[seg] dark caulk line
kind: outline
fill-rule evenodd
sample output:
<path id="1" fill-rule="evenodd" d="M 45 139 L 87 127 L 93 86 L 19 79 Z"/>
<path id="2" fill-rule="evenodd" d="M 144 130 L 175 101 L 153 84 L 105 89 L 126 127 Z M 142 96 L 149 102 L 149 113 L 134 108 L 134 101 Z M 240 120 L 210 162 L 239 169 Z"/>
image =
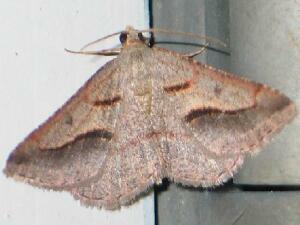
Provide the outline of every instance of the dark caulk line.
<path id="1" fill-rule="evenodd" d="M 170 86 L 166 87 L 164 87 L 164 90 L 169 93 L 173 92 L 177 92 L 180 91 L 185 90 L 191 87 L 191 83 L 190 81 L 186 81 L 186 82 Z"/>
<path id="2" fill-rule="evenodd" d="M 253 107 L 251 107 L 235 110 L 227 110 L 223 111 L 219 109 L 215 108 L 206 108 L 194 109 L 189 112 L 185 117 L 186 122 L 190 122 L 195 119 L 202 116 L 208 115 L 219 114 L 224 113 L 222 114 L 232 115 L 248 110 L 252 108 L 255 108 L 255 104 Z"/>
<path id="3" fill-rule="evenodd" d="M 94 106 L 111 106 L 120 101 L 121 99 L 121 97 L 119 96 L 115 96 L 115 97 L 102 100 L 98 100 L 93 103 Z"/>

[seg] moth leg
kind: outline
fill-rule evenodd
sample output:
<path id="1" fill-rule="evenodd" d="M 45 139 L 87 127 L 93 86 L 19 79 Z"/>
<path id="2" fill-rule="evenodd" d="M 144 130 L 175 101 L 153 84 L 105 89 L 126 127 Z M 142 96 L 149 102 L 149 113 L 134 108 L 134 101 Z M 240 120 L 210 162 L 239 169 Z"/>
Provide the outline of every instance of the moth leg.
<path id="1" fill-rule="evenodd" d="M 198 50 L 194 52 L 184 54 L 184 56 L 191 58 L 192 58 L 203 53 L 207 48 L 209 45 L 208 43 L 206 44 Z"/>

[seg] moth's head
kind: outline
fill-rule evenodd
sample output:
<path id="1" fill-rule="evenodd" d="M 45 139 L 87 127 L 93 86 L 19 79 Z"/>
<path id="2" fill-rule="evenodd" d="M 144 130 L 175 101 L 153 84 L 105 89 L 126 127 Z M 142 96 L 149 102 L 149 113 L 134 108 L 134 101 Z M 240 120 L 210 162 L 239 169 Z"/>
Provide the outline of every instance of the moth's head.
<path id="1" fill-rule="evenodd" d="M 65 49 L 67 52 L 79 54 L 98 55 L 110 56 L 115 55 L 119 55 L 122 50 L 123 49 L 130 46 L 138 46 L 136 45 L 143 46 L 152 47 L 154 43 L 154 40 L 152 31 L 153 29 L 140 30 L 136 30 L 132 27 L 131 26 L 127 26 L 125 30 L 120 32 L 121 31 L 106 36 L 91 42 L 82 47 L 80 51 L 74 51 L 66 49 Z M 96 51 L 82 51 L 85 49 L 92 45 L 93 45 L 99 42 L 112 37 L 120 34 L 119 38 L 122 45 L 122 47 L 120 48 L 113 48 L 104 50 Z M 151 38 L 143 36 L 143 32 L 148 32 L 151 34 Z"/>
<path id="2" fill-rule="evenodd" d="M 147 39 L 143 36 L 142 32 L 140 32 L 132 27 L 131 26 L 127 26 L 125 30 L 120 34 L 119 39 L 123 47 L 126 47 L 131 45 L 142 44 L 148 45 L 147 43 Z"/>

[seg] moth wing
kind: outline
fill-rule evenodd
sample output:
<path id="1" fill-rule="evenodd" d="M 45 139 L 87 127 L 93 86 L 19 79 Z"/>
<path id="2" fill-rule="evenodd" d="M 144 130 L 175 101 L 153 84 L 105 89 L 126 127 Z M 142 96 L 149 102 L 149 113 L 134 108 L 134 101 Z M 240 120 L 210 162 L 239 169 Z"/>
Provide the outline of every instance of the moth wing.
<path id="1" fill-rule="evenodd" d="M 103 168 L 103 172 L 100 177 L 92 182 L 85 185 L 75 187 L 71 191 L 75 199 L 78 199 L 83 205 L 101 208 L 102 207 L 110 210 L 120 208 L 121 205 L 126 205 L 137 199 L 137 197 L 146 192 L 156 183 L 160 183 L 164 176 L 159 157 L 157 154 L 156 150 L 162 147 L 160 142 L 154 136 L 151 138 L 140 138 L 136 143 L 132 143 L 123 148 L 113 151 L 112 155 Z"/>
<path id="2" fill-rule="evenodd" d="M 6 175 L 31 184 L 37 186 L 54 189 L 66 189 L 87 182 L 97 175 L 105 162 L 107 155 L 111 148 L 110 142 L 114 134 L 109 122 L 114 118 L 118 111 L 118 103 L 113 100 L 118 93 L 119 86 L 118 77 L 120 74 L 116 69 L 115 61 L 111 61 L 97 72 L 68 102 L 42 125 L 33 132 L 21 143 L 16 148 L 8 158 L 6 167 L 4 171 Z"/>
<path id="3" fill-rule="evenodd" d="M 165 158 L 168 177 L 174 181 L 193 186 L 210 186 L 219 184 L 229 179 L 242 163 L 246 153 L 252 153 L 260 148 L 266 143 L 289 122 L 296 116 L 296 108 L 293 102 L 281 93 L 266 86 L 249 81 L 199 63 L 173 52 L 157 49 L 155 66 L 161 70 L 157 72 L 163 75 L 161 82 L 162 98 L 164 103 L 163 116 L 169 135 L 166 135 L 168 147 L 165 152 Z"/>
<path id="4" fill-rule="evenodd" d="M 189 121 L 184 120 L 180 132 L 186 134 L 181 136 L 175 141 L 169 139 L 169 152 L 168 156 L 170 162 L 169 177 L 177 182 L 195 186 L 212 186 L 221 184 L 233 176 L 233 175 L 242 164 L 245 156 L 249 153 L 253 153 L 259 150 L 295 116 L 295 107 L 288 99 L 280 94 L 269 89 L 264 89 L 257 97 L 257 104 L 254 108 L 234 113 L 210 112 L 194 115 L 193 119 Z"/>

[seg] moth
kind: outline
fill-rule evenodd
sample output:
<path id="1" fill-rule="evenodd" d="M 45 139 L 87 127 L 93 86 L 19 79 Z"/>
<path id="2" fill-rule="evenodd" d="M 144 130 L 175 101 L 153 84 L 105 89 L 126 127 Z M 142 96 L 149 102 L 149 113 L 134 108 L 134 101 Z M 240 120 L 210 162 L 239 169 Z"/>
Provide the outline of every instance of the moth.
<path id="1" fill-rule="evenodd" d="M 104 55 L 117 54 L 118 56 L 97 71 L 71 99 L 20 143 L 10 155 L 4 173 L 9 177 L 42 188 L 69 192 L 84 205 L 101 208 L 116 209 L 123 205 L 130 203 L 155 184 L 160 184 L 163 178 L 186 185 L 197 187 L 207 187 L 219 185 L 231 178 L 243 162 L 246 155 L 258 151 L 277 133 L 296 116 L 296 106 L 289 98 L 270 87 L 241 78 L 198 62 L 190 57 L 158 47 L 149 47 L 141 32 L 129 27 L 120 34 L 121 47 L 120 51 L 105 51 L 98 53 Z"/>

